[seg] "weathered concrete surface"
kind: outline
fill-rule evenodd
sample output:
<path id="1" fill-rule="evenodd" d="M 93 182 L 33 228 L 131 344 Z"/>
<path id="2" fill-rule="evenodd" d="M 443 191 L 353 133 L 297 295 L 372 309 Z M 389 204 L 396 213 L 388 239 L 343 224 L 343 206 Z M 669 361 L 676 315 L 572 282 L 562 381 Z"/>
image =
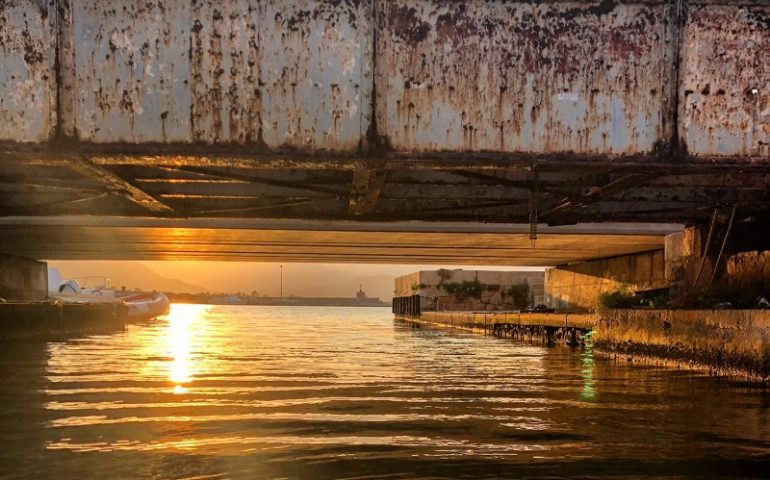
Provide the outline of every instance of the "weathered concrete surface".
<path id="1" fill-rule="evenodd" d="M 435 309 L 438 304 L 440 310 L 514 310 L 513 300 L 505 291 L 516 285 L 527 284 L 530 290 L 530 295 L 536 305 L 543 302 L 543 289 L 544 277 L 543 272 L 471 270 L 446 270 L 447 279 L 442 279 L 437 270 L 428 271 L 424 270 L 395 278 L 395 296 L 420 295 L 423 309 Z M 470 281 L 478 280 L 483 286 L 492 286 L 492 289 L 485 288 L 479 298 L 470 298 L 463 302 L 459 302 L 442 287 L 442 283 Z"/>
<path id="2" fill-rule="evenodd" d="M 718 374 L 735 374 L 763 380 L 770 378 L 770 310 L 611 310 L 600 312 L 593 336 L 594 344 L 597 349 L 628 359 L 668 363 L 678 366 L 689 366 L 708 369 Z"/>
<path id="3" fill-rule="evenodd" d="M 496 325 L 507 324 L 525 326 L 567 327 L 573 328 L 592 329 L 598 320 L 595 314 L 540 313 L 487 312 L 440 312 L 422 312 L 420 320 L 444 326 L 490 332 L 494 330 Z"/>
<path id="4" fill-rule="evenodd" d="M 728 284 L 743 287 L 755 287 L 759 286 L 764 287 L 770 286 L 770 251 L 754 251 L 739 253 L 731 256 L 727 259 L 726 266 L 725 280 Z"/>
<path id="5" fill-rule="evenodd" d="M 0 255 L 0 298 L 10 301 L 33 301 L 46 299 L 48 295 L 47 263 L 28 258 Z"/>
<path id="6" fill-rule="evenodd" d="M 715 257 L 719 249 L 718 238 L 719 234 L 723 232 L 714 233 L 707 253 L 705 244 L 708 239 L 708 234 L 699 228 L 689 227 L 680 232 L 667 235 L 665 239 L 665 276 L 667 284 L 675 293 L 689 290 L 697 286 L 701 287 L 708 284 L 713 272 Z M 720 230 L 725 227 L 721 226 Z"/>
<path id="7" fill-rule="evenodd" d="M 765 381 L 770 378 L 770 310 L 603 310 L 593 314 L 526 314 L 494 312 L 423 312 L 417 321 L 440 326 L 463 329 L 480 333 L 507 336 L 523 339 L 530 337 L 539 341 L 553 337 L 573 341 L 575 337 L 566 336 L 563 332 L 592 330 L 591 344 L 597 353 L 624 360 L 706 370 L 716 374 L 732 374 Z"/>
<path id="8" fill-rule="evenodd" d="M 664 250 L 656 251 L 602 259 L 547 269 L 545 273 L 545 299 L 548 306 L 562 310 L 581 310 L 597 308 L 600 294 L 618 291 L 635 292 L 667 288 L 667 284 L 664 272 Z"/>

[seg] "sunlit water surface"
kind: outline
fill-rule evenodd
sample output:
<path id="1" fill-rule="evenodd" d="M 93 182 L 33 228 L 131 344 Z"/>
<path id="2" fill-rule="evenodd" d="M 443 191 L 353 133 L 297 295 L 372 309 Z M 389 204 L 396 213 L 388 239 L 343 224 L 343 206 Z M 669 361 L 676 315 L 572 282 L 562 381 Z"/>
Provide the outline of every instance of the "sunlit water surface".
<path id="1" fill-rule="evenodd" d="M 214 479 L 225 478 L 567 478 L 662 478 L 770 476 L 770 395 L 763 389 L 687 372 L 620 365 L 594 358 L 590 350 L 543 347 L 452 331 L 418 328 L 395 322 L 387 309 L 374 308 L 239 307 L 174 305 L 170 316 L 145 325 L 131 325 L 125 332 L 54 342 L 21 342 L 0 344 L 0 477 L 25 479 L 134 478 Z"/>

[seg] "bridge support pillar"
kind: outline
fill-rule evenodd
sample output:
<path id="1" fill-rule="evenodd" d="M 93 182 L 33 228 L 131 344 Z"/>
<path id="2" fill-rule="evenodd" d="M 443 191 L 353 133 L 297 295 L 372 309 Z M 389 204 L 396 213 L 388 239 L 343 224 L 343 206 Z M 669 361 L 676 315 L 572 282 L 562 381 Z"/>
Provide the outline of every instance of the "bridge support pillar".
<path id="1" fill-rule="evenodd" d="M 546 270 L 545 279 L 545 299 L 548 306 L 565 311 L 582 311 L 597 308 L 602 294 L 616 292 L 638 292 L 659 290 L 667 288 L 663 250 L 606 258 L 557 267 Z"/>
<path id="2" fill-rule="evenodd" d="M 38 301 L 45 300 L 48 295 L 48 284 L 47 263 L 32 259 L 5 255 L 0 255 L 0 298 L 9 301 Z"/>
<path id="3" fill-rule="evenodd" d="M 709 257 L 703 258 L 703 236 L 700 228 L 690 227 L 680 232 L 667 235 L 665 239 L 665 278 L 673 293 L 681 292 L 693 288 L 696 284 L 701 285 L 707 283 L 712 273 L 712 262 Z"/>

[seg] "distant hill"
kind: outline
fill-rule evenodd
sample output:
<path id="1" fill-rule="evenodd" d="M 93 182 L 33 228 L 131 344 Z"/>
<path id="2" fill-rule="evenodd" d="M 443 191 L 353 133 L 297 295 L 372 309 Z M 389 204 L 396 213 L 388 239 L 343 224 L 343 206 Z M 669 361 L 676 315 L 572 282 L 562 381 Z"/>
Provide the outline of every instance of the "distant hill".
<path id="1" fill-rule="evenodd" d="M 59 268 L 63 279 L 91 276 L 105 276 L 109 278 L 111 288 L 120 289 L 123 285 L 128 289 L 153 290 L 178 293 L 203 293 L 210 289 L 174 278 L 167 278 L 160 275 L 140 262 L 116 261 L 48 261 L 49 266 Z"/>

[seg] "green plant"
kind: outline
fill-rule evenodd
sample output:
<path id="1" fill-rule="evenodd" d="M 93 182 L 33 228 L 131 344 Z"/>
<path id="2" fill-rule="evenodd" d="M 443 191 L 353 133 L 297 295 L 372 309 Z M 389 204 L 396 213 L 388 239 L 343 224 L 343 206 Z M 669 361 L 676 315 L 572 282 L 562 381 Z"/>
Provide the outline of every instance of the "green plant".
<path id="1" fill-rule="evenodd" d="M 606 292 L 599 295 L 598 301 L 600 306 L 604 308 L 627 308 L 638 307 L 640 304 L 639 298 L 634 295 L 633 294 L 621 291 L 614 291 L 612 292 Z"/>
<path id="2" fill-rule="evenodd" d="M 442 268 L 442 269 L 437 270 L 437 273 L 440 278 L 439 285 L 442 285 L 448 280 L 452 277 L 452 271 L 447 269 Z"/>
<path id="3" fill-rule="evenodd" d="M 510 287 L 505 291 L 506 295 L 512 297 L 512 302 L 514 306 L 521 309 L 526 308 L 528 304 L 530 296 L 530 287 L 528 283 L 520 283 L 522 284 L 517 284 Z"/>
<path id="4" fill-rule="evenodd" d="M 492 292 L 496 292 L 500 290 L 501 288 L 502 287 L 498 284 L 487 284 L 485 285 L 484 286 L 485 290 Z"/>
<path id="5" fill-rule="evenodd" d="M 414 283 L 416 284 L 412 284 L 410 288 L 411 288 L 412 291 L 417 291 L 426 288 L 426 285 L 423 283 L 418 283 L 420 284 Z"/>
<path id="6" fill-rule="evenodd" d="M 458 302 L 462 302 L 469 298 L 473 298 L 480 299 L 484 287 L 478 279 L 466 280 L 462 282 L 454 282 L 444 283 L 442 286 L 444 290 L 455 298 Z"/>

